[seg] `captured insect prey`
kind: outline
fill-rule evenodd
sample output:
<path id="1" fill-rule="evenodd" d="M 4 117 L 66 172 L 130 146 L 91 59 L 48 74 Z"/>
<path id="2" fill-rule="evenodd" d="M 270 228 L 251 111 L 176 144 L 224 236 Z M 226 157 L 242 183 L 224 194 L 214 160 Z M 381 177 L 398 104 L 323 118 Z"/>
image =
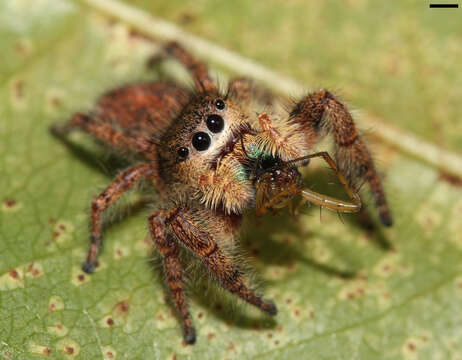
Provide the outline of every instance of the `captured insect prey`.
<path id="1" fill-rule="evenodd" d="M 259 216 L 288 206 L 298 212 L 307 202 L 340 212 L 358 212 L 361 208 L 361 200 L 357 193 L 358 185 L 363 182 L 367 183 L 377 206 L 380 222 L 389 227 L 393 222 L 383 188 L 369 151 L 359 135 L 350 112 L 337 96 L 326 90 L 310 93 L 296 103 L 290 111 L 284 113 L 273 111 L 277 97 L 245 78 L 237 78 L 230 81 L 226 91 L 220 91 L 208 73 L 207 65 L 196 58 L 176 42 L 164 45 L 163 51 L 184 65 L 194 79 L 195 89 L 190 90 L 166 81 L 133 84 L 110 91 L 101 97 L 92 112 L 74 114 L 67 123 L 55 125 L 51 131 L 61 136 L 74 129 L 86 132 L 122 154 L 130 154 L 129 159 L 143 159 L 119 174 L 91 204 L 91 242 L 87 256 L 82 267 L 85 272 L 92 273 L 97 265 L 102 239 L 102 213 L 141 180 L 153 186 L 157 193 L 153 200 L 154 212 L 148 217 L 148 227 L 153 242 L 162 259 L 166 282 L 183 329 L 185 343 L 192 344 L 197 340 L 186 296 L 183 258 L 181 254 L 185 249 L 197 258 L 220 285 L 233 294 L 270 315 L 277 315 L 276 305 L 249 285 L 246 276 L 220 244 L 233 241 L 239 234 L 243 213 L 252 207 Z M 349 197 L 348 202 L 315 192 L 304 186 L 299 169 L 317 157 L 322 158 L 333 171 Z M 332 137 L 335 151 L 333 158 L 326 152 L 313 152 L 315 145 L 326 136 Z M 254 104 L 264 104 L 266 111 L 256 115 Z"/>

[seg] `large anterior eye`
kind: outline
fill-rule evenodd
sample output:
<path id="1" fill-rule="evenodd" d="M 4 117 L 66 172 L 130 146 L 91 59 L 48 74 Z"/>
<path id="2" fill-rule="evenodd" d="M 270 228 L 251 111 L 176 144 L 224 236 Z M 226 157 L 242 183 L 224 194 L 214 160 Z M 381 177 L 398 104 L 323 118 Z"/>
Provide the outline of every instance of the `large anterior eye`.
<path id="1" fill-rule="evenodd" d="M 199 151 L 204 151 L 208 149 L 210 145 L 211 141 L 210 137 L 207 133 L 203 132 L 198 132 L 193 136 L 192 143 L 195 149 Z"/>
<path id="2" fill-rule="evenodd" d="M 207 126 L 210 131 L 214 133 L 218 133 L 222 131 L 224 127 L 224 122 L 223 118 L 220 115 L 214 114 L 210 115 L 209 115 L 206 121 Z"/>

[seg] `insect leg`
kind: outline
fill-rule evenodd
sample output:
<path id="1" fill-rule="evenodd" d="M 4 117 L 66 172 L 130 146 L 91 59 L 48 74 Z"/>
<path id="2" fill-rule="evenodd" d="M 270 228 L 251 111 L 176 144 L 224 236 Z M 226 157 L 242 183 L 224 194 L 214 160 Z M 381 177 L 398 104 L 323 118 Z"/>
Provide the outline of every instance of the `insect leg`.
<path id="1" fill-rule="evenodd" d="M 119 174 L 116 178 L 100 195 L 93 199 L 91 207 L 91 243 L 86 260 L 83 264 L 82 268 L 85 272 L 90 273 L 94 271 L 97 261 L 97 259 L 102 242 L 102 213 L 125 193 L 129 190 L 144 177 L 150 177 L 153 173 L 153 168 L 151 164 L 143 163 L 132 167 Z"/>
<path id="2" fill-rule="evenodd" d="M 247 286 L 241 273 L 232 263 L 230 258 L 222 251 L 217 243 L 209 233 L 200 229 L 200 225 L 198 219 L 194 220 L 191 215 L 184 210 L 180 208 L 175 212 L 170 213 L 166 220 L 170 230 L 172 231 L 180 242 L 195 255 L 197 256 L 224 288 L 251 304 L 271 315 L 275 315 L 277 312 L 276 306 L 273 302 L 263 299 Z M 203 219 L 203 223 L 211 219 Z"/>
<path id="3" fill-rule="evenodd" d="M 271 209 L 276 210 L 284 207 L 292 201 L 292 198 L 300 193 L 300 189 L 295 185 L 281 191 L 275 194 L 267 193 L 257 185 L 257 192 L 255 208 L 255 213 L 257 216 L 261 216 L 267 213 L 268 210 Z"/>
<path id="4" fill-rule="evenodd" d="M 361 207 L 361 203 L 359 198 L 355 193 L 351 201 L 345 201 L 334 198 L 327 195 L 317 193 L 308 189 L 303 189 L 301 192 L 301 196 L 306 200 L 314 204 L 319 205 L 326 208 L 337 211 L 342 212 L 352 213 L 360 211 Z"/>
<path id="5" fill-rule="evenodd" d="M 303 189 L 301 193 L 303 198 L 315 204 L 334 210 L 351 213 L 358 212 L 361 208 L 361 201 L 359 195 L 352 189 L 343 175 L 338 169 L 336 164 L 327 152 L 319 152 L 289 161 L 289 163 L 293 163 L 304 162 L 309 159 L 319 157 L 323 158 L 334 172 L 339 180 L 342 184 L 348 196 L 352 201 L 350 202 L 336 199 L 329 196 L 317 193 L 308 189 Z"/>
<path id="6" fill-rule="evenodd" d="M 157 249 L 161 255 L 163 259 L 164 270 L 167 284 L 176 307 L 181 317 L 184 334 L 184 339 L 187 344 L 193 344 L 196 340 L 194 327 L 193 327 L 184 291 L 183 271 L 179 255 L 180 249 L 177 243 L 167 232 L 165 224 L 165 217 L 166 213 L 163 211 L 159 211 L 152 214 L 149 219 L 149 226 L 150 232 Z"/>

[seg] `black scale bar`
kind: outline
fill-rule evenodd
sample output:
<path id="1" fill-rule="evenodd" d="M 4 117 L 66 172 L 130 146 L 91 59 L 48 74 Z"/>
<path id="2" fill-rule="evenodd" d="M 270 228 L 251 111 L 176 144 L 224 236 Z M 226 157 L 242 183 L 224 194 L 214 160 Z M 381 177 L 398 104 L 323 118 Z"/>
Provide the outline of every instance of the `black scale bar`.
<path id="1" fill-rule="evenodd" d="M 457 8 L 460 6 L 457 4 L 430 4 L 430 8 Z"/>

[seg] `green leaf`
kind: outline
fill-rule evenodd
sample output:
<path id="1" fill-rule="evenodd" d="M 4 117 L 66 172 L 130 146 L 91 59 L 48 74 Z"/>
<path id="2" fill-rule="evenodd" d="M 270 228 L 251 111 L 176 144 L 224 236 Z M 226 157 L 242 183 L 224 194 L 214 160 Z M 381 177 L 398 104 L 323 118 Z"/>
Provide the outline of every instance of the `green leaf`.
<path id="1" fill-rule="evenodd" d="M 456 179 L 450 183 L 444 174 L 377 141 L 370 141 L 382 170 L 386 173 L 386 185 L 396 221 L 391 229 L 382 229 L 372 221 L 373 231 L 362 226 L 357 216 L 345 217 L 344 224 L 333 214 L 312 209 L 296 220 L 284 215 L 257 221 L 250 215 L 241 240 L 257 279 L 263 282 L 262 291 L 278 305 L 279 313 L 273 321 L 215 289 L 203 292 L 203 281 L 191 281 L 191 309 L 199 336 L 196 346 L 183 346 L 180 327 L 165 297 L 161 268 L 157 265 L 145 226 L 149 208 L 131 205 L 139 200 L 135 193 L 109 217 L 100 269 L 90 277 L 79 270 L 89 242 L 88 210 L 91 199 L 124 164 L 118 163 L 85 134 L 73 134 L 68 145 L 49 135 L 48 126 L 68 118 L 73 112 L 88 110 L 100 94 L 121 84 L 157 78 L 158 74 L 146 70 L 145 63 L 155 44 L 131 33 L 127 25 L 81 3 L 69 0 L 51 1 L 4 0 L 0 5 L 0 80 L 0 355 L 6 359 L 65 358 L 94 359 L 181 359 L 185 358 L 338 359 L 455 359 L 462 356 L 462 313 L 459 306 L 462 299 L 462 191 Z M 186 28 L 308 83 L 341 86 L 351 103 L 447 148 L 461 151 L 460 107 L 461 83 L 456 59 L 461 50 L 461 26 L 449 13 L 430 13 L 423 3 L 389 1 L 387 6 L 371 1 L 289 2 L 271 1 L 270 5 L 242 0 L 217 6 L 214 1 L 136 2 L 156 14 L 183 23 Z M 317 189 L 330 190 L 327 177 L 316 164 L 306 177 Z M 271 42 L 265 39 L 278 27 Z M 376 218 L 372 205 L 368 210 Z"/>

